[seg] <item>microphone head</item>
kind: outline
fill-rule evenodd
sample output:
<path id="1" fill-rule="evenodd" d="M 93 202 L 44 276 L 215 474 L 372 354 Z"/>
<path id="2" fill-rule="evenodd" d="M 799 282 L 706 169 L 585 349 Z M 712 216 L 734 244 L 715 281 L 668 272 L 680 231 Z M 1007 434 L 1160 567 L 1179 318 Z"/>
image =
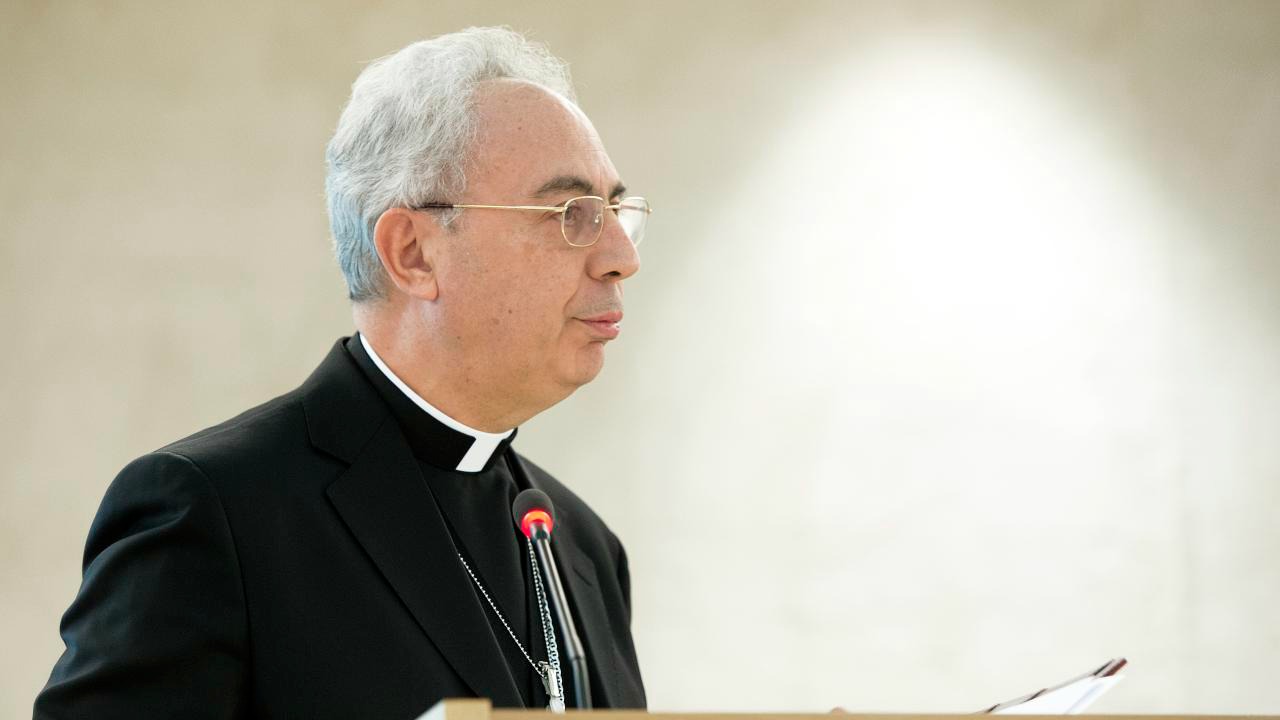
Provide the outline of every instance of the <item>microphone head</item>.
<path id="1" fill-rule="evenodd" d="M 512 511 L 514 520 L 526 537 L 532 537 L 533 525 L 540 522 L 545 526 L 548 533 L 552 531 L 554 524 L 554 509 L 549 497 L 543 491 L 535 489 L 526 489 L 518 494 L 513 503 Z"/>

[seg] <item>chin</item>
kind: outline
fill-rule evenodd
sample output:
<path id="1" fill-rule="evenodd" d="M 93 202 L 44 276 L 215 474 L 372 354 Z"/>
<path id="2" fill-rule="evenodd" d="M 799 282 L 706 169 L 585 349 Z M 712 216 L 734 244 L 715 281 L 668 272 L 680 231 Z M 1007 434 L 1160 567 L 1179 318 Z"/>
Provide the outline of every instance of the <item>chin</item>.
<path id="1" fill-rule="evenodd" d="M 604 367 L 604 343 L 590 343 L 587 347 L 581 348 L 576 354 L 567 379 L 569 384 L 576 388 L 586 384 L 595 379 Z"/>

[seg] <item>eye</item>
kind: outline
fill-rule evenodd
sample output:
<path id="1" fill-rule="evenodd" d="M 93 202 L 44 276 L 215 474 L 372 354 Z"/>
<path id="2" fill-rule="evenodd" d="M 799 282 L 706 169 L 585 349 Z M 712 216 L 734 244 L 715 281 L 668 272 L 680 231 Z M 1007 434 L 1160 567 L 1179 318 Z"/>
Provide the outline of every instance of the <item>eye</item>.
<path id="1" fill-rule="evenodd" d="M 583 220 L 583 214 L 585 210 L 581 202 L 570 202 L 565 208 L 563 215 L 563 222 L 566 227 L 577 227 Z"/>

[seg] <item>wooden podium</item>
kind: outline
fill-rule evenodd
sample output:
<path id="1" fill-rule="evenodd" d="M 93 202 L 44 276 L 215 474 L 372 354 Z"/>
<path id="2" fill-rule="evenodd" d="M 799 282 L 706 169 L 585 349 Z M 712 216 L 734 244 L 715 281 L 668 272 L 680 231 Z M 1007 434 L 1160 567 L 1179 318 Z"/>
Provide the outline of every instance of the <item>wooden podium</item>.
<path id="1" fill-rule="evenodd" d="M 973 720 L 975 714 L 844 713 L 653 713 L 631 710 L 602 710 L 580 711 L 569 710 L 565 715 L 583 720 L 830 720 L 834 718 L 853 720 Z M 494 709 L 488 699 L 448 699 L 439 703 L 418 718 L 418 720 L 554 720 L 558 715 L 545 710 Z M 1252 715 L 1100 715 L 1084 714 L 1090 720 L 1194 720 L 1256 718 L 1271 720 L 1280 720 L 1280 716 Z M 1018 718 L 1048 719 L 1065 717 L 1058 715 L 1025 715 Z"/>

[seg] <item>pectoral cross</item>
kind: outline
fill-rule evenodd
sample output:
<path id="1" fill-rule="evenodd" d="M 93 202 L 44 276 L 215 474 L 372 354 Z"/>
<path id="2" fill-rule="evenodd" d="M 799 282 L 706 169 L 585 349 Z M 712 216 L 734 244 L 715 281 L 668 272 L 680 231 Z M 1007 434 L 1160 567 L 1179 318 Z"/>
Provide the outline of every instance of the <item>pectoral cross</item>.
<path id="1" fill-rule="evenodd" d="M 560 713 L 565 711 L 565 704 L 562 695 L 560 678 L 555 668 L 549 662 L 543 661 L 538 663 L 540 673 L 546 692 L 550 699 L 548 709 L 553 712 Z"/>

